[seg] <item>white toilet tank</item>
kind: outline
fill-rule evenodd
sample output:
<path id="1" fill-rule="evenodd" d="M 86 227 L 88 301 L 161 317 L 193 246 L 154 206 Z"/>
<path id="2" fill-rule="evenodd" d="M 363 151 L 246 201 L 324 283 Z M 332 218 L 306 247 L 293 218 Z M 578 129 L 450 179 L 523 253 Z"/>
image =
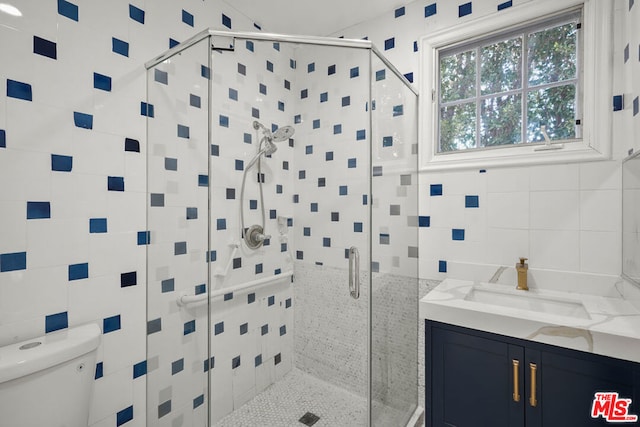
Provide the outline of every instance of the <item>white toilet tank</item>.
<path id="1" fill-rule="evenodd" d="M 87 427 L 96 363 L 96 352 L 100 339 L 100 329 L 95 323 L 58 331 L 43 336 L 0 348 L 0 425 L 9 427 Z"/>

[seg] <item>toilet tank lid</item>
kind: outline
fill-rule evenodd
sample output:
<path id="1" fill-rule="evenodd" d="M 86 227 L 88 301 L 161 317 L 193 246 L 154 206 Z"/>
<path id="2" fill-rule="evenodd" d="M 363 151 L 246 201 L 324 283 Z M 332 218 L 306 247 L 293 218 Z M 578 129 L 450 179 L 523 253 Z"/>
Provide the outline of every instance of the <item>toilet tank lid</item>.
<path id="1" fill-rule="evenodd" d="M 101 330 L 95 323 L 57 331 L 46 335 L 3 347 L 0 347 L 0 383 L 2 383 L 34 373 L 65 362 L 95 350 L 99 346 Z"/>

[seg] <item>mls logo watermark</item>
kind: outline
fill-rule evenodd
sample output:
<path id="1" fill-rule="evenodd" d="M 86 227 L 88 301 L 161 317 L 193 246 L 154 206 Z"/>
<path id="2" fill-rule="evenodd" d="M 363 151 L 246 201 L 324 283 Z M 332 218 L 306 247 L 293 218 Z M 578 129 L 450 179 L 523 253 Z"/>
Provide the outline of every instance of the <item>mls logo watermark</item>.
<path id="1" fill-rule="evenodd" d="M 591 418 L 597 418 L 602 417 L 608 422 L 626 423 L 638 421 L 638 415 L 633 415 L 628 413 L 632 400 L 627 398 L 620 398 L 617 392 L 596 392 L 594 398 L 591 411 Z"/>

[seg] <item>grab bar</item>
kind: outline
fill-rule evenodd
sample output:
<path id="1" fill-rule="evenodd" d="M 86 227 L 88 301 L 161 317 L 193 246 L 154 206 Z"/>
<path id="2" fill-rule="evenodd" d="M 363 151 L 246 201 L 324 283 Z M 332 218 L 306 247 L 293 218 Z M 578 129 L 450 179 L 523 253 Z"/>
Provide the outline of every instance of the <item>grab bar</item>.
<path id="1" fill-rule="evenodd" d="M 358 299 L 360 295 L 360 286 L 359 267 L 360 263 L 359 258 L 359 250 L 355 247 L 351 247 L 349 250 L 349 289 L 351 297 L 355 299 Z"/>
<path id="2" fill-rule="evenodd" d="M 185 293 L 180 294 L 177 300 L 177 304 L 180 306 L 186 306 L 206 301 L 208 299 L 213 299 L 217 297 L 231 293 L 236 292 L 282 280 L 282 279 L 293 276 L 293 271 L 291 270 L 283 273 L 255 280 L 213 291 L 209 294 L 205 293 L 194 295 L 189 295 Z"/>

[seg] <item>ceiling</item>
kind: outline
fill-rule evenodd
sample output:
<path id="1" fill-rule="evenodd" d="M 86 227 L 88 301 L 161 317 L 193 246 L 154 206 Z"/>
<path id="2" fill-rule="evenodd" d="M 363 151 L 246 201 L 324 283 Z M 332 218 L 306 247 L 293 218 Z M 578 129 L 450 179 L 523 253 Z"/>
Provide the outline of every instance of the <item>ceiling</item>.
<path id="1" fill-rule="evenodd" d="M 401 0 L 225 0 L 229 5 L 254 21 L 266 32 L 297 35 L 304 35 L 327 36 L 354 25 L 371 19 L 393 10 L 405 3 Z"/>

